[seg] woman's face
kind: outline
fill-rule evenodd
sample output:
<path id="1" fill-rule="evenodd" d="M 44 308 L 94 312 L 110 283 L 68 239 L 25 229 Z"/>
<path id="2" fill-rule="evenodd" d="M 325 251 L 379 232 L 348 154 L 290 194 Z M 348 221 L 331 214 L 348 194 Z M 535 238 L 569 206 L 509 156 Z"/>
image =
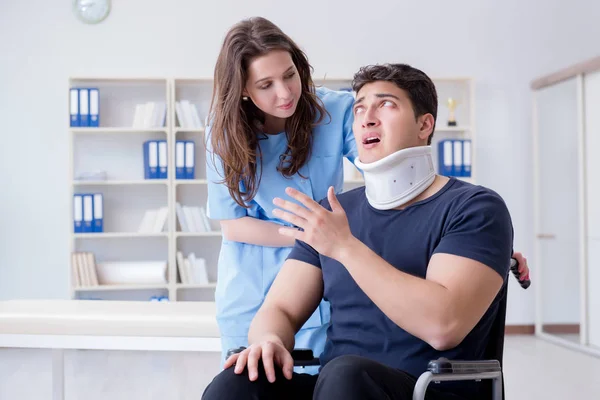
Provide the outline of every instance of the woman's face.
<path id="1" fill-rule="evenodd" d="M 248 77 L 243 95 L 249 97 L 257 107 L 267 115 L 283 119 L 288 118 L 294 114 L 301 95 L 301 80 L 298 72 L 289 52 L 282 50 L 274 50 L 262 56 L 257 57 L 251 61 L 248 67 Z"/>

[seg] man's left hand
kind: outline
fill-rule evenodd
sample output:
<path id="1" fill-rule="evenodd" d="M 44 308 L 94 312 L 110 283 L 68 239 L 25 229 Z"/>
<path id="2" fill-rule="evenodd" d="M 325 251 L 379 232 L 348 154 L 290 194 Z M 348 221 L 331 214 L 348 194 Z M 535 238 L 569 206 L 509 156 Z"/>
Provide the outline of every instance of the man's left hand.
<path id="1" fill-rule="evenodd" d="M 517 261 L 519 265 L 518 268 L 519 276 L 518 281 L 522 281 L 525 279 L 529 279 L 529 275 L 530 271 L 528 265 L 526 257 L 521 253 L 519 252 L 514 252 L 513 256 Z"/>
<path id="2" fill-rule="evenodd" d="M 326 209 L 305 194 L 288 187 L 285 192 L 304 206 L 278 198 L 272 200 L 275 205 L 287 211 L 277 209 L 273 210 L 274 215 L 302 229 L 302 230 L 286 227 L 279 228 L 279 233 L 305 242 L 321 254 L 339 261 L 340 256 L 351 247 L 355 238 L 351 233 L 346 214 L 334 193 L 333 186 L 328 189 L 328 198 L 332 211 Z"/>

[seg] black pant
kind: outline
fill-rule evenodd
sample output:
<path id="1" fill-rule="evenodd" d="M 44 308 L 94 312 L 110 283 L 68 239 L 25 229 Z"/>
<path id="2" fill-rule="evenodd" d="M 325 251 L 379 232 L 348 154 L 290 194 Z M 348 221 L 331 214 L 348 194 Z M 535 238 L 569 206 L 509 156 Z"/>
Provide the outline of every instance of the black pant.
<path id="1" fill-rule="evenodd" d="M 347 400 L 370 399 L 411 400 L 413 391 L 416 383 L 416 378 L 409 374 L 359 356 L 347 355 L 336 358 L 327 363 L 318 376 L 294 373 L 291 380 L 287 380 L 278 369 L 275 382 L 271 383 L 267 380 L 262 364 L 259 364 L 259 375 L 257 380 L 253 382 L 248 379 L 247 369 L 241 375 L 234 374 L 234 367 L 225 370 L 215 377 L 203 394 L 202 400 L 274 400 L 286 399 L 295 400 L 335 400 L 340 399 Z M 433 389 L 428 389 L 426 400 L 460 400 L 457 396 L 441 393 Z"/>

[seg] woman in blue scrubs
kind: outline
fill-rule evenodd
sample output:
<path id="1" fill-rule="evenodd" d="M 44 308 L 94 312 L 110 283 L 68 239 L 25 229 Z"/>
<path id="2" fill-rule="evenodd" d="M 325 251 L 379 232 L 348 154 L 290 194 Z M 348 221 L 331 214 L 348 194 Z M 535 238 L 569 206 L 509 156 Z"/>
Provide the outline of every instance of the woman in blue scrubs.
<path id="1" fill-rule="evenodd" d="M 267 19 L 253 18 L 236 24 L 226 35 L 215 69 L 215 86 L 207 137 L 208 216 L 221 222 L 223 237 L 218 266 L 218 278 L 216 291 L 217 319 L 221 335 L 223 363 L 227 350 L 246 345 L 249 326 L 294 243 L 291 239 L 278 233 L 278 228 L 286 223 L 273 216 L 273 199 L 284 195 L 285 188 L 291 186 L 318 201 L 326 197 L 328 187 L 333 186 L 338 194 L 343 188 L 343 157 L 354 163 L 357 152 L 352 131 L 353 116 L 351 111 L 354 99 L 351 93 L 334 91 L 314 86 L 307 57 L 289 37 Z M 317 357 L 324 348 L 326 330 L 330 317 L 329 304 L 324 300 L 296 335 L 295 348 L 311 348 Z M 523 278 L 528 272 L 526 260 L 516 253 L 523 270 Z M 302 372 L 317 373 L 314 368 Z"/>
<path id="2" fill-rule="evenodd" d="M 305 55 L 291 39 L 272 23 L 262 18 L 254 18 L 237 23 L 227 34 L 215 68 L 215 89 L 207 136 L 208 217 L 221 221 L 223 239 L 219 258 L 216 294 L 217 316 L 222 342 L 223 360 L 228 349 L 246 346 L 250 322 L 263 301 L 275 277 L 294 244 L 293 240 L 279 234 L 278 228 L 285 223 L 273 216 L 273 199 L 283 194 L 286 187 L 291 186 L 318 200 L 325 198 L 328 187 L 333 185 L 337 193 L 342 190 L 344 156 L 353 163 L 357 153 L 351 126 L 353 121 L 351 109 L 354 100 L 352 94 L 314 87 L 311 77 L 311 68 Z M 329 321 L 329 303 L 324 301 L 296 335 L 296 348 L 311 348 L 317 357 L 323 351 L 326 327 Z"/>

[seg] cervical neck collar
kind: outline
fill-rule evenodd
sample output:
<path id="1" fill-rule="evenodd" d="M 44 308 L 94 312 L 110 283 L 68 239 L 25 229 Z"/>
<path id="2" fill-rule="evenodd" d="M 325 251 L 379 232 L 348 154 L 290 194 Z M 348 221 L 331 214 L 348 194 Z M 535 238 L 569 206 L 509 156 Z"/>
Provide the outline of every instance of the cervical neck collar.
<path id="1" fill-rule="evenodd" d="M 363 164 L 357 157 L 355 164 L 364 174 L 367 201 L 375 208 L 381 210 L 393 209 L 407 203 L 425 191 L 434 182 L 435 174 L 431 154 L 431 146 L 419 146 L 401 150 L 373 163 Z"/>

